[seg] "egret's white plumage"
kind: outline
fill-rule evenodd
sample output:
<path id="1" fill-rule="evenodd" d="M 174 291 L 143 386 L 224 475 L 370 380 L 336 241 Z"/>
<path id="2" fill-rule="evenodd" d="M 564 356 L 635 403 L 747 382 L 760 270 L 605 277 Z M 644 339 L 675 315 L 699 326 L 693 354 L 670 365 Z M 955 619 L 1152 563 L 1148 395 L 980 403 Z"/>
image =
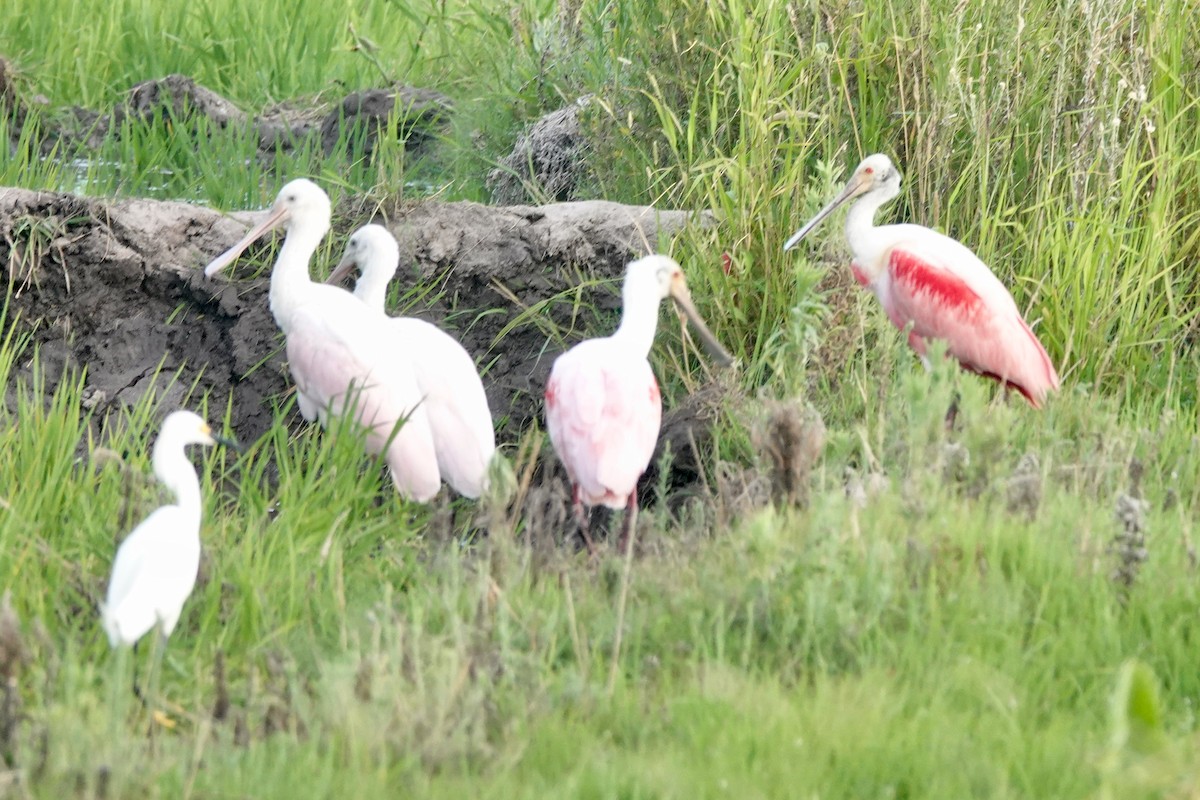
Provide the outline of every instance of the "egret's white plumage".
<path id="1" fill-rule="evenodd" d="M 131 532 L 118 548 L 105 600 L 100 609 L 103 626 L 113 647 L 134 644 L 158 623 L 164 638 L 170 635 L 177 623 L 184 603 L 195 586 L 200 557 L 201 496 L 197 475 L 183 448 L 190 444 L 215 445 L 219 440 L 200 416 L 188 411 L 175 411 L 165 419 L 153 449 L 152 464 L 155 475 L 175 496 L 177 503 L 158 508 Z"/>
<path id="2" fill-rule="evenodd" d="M 681 268 L 672 258 L 653 254 L 628 264 L 623 287 L 623 309 L 620 327 L 611 336 L 583 341 L 555 359 L 545 393 L 546 422 L 551 441 L 572 482 L 574 509 L 586 536 L 585 506 L 600 505 L 636 509 L 637 481 L 650 463 L 659 431 L 662 410 L 659 389 L 647 358 L 656 332 L 659 301 L 670 296 L 691 320 L 714 359 L 724 364 L 733 360 L 714 339 L 693 306 Z"/>
<path id="3" fill-rule="evenodd" d="M 885 154 L 873 154 L 862 161 L 844 190 L 786 242 L 785 251 L 796 245 L 839 205 L 859 196 L 847 217 L 845 230 L 854 258 L 851 269 L 857 281 L 876 295 L 893 324 L 902 331 L 908 328 L 908 343 L 924 357 L 927 338 L 945 340 L 948 352 L 968 369 L 1017 388 L 1035 408 L 1042 406 L 1048 392 L 1059 388 L 1059 378 L 1046 351 L 1023 318 L 1010 293 L 983 262 L 961 243 L 926 227 L 910 224 L 874 226 L 874 216 L 881 206 L 898 195 L 902 176 Z"/>
<path id="4" fill-rule="evenodd" d="M 441 477 L 455 490 L 466 497 L 477 498 L 486 489 L 489 465 L 495 452 L 495 433 L 487 398 L 474 361 L 458 341 L 437 326 L 423 320 L 407 317 L 388 319 L 391 336 L 392 357 L 410 365 L 423 398 L 423 405 L 429 421 Z M 355 267 L 361 271 L 353 293 L 370 308 L 384 312 L 387 285 L 396 272 L 399 262 L 399 248 L 393 235 L 381 225 L 371 224 L 358 229 L 348 240 L 344 255 L 328 280 L 333 284 Z"/>
<path id="5" fill-rule="evenodd" d="M 391 357 L 389 350 L 390 335 L 385 317 L 345 291 L 313 281 L 309 273 L 309 261 L 330 225 L 330 200 L 323 190 L 307 179 L 297 179 L 283 186 L 268 216 L 235 245 L 212 261 L 204 272 L 210 277 L 231 264 L 249 244 L 277 227 L 286 227 L 287 234 L 270 278 L 270 309 L 286 340 L 289 368 L 296 382 L 301 413 L 308 420 L 318 419 L 327 426 L 329 415 L 340 415 L 352 407 L 357 421 L 367 430 L 367 451 L 384 454 L 397 489 L 407 497 L 426 502 L 438 492 L 441 481 L 427 413 L 410 366 Z M 398 421 L 403 425 L 392 435 Z"/>

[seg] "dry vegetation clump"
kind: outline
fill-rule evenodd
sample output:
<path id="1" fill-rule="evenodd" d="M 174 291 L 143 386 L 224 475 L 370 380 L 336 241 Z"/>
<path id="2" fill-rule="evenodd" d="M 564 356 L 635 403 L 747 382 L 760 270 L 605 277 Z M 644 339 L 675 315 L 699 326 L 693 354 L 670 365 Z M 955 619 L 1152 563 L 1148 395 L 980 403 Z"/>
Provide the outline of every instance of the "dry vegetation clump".
<path id="1" fill-rule="evenodd" d="M 545 556 L 554 552 L 561 546 L 565 533 L 576 528 L 571 511 L 571 495 L 565 480 L 559 474 L 553 474 L 531 488 L 524 499 L 521 517 L 524 521 L 524 537 L 533 553 Z"/>
<path id="2" fill-rule="evenodd" d="M 752 512 L 765 506 L 771 501 L 771 481 L 769 476 L 759 469 L 729 461 L 721 460 L 715 465 L 715 490 L 713 500 L 716 509 L 715 520 L 716 526 L 721 529 L 729 527 L 736 520 L 746 516 Z"/>
<path id="3" fill-rule="evenodd" d="M 586 169 L 588 144 L 580 126 L 579 111 L 587 101 L 586 97 L 575 103 L 552 112 L 537 121 L 517 139 L 512 152 L 501 160 L 499 166 L 488 174 L 487 183 L 494 203 L 501 205 L 537 204 L 575 200 L 577 186 Z"/>
<path id="4" fill-rule="evenodd" d="M 16 764 L 16 744 L 15 733 L 22 717 L 21 700 L 17 677 L 19 671 L 29 659 L 20 621 L 12 605 L 10 591 L 6 591 L 0 601 L 0 680 L 3 684 L 0 688 L 0 757 L 10 768 Z"/>
<path id="5" fill-rule="evenodd" d="M 754 432 L 755 447 L 767 457 L 771 482 L 771 496 L 776 505 L 806 508 L 809 501 L 811 472 L 823 450 L 826 432 L 823 418 L 810 404 L 798 398 L 769 402 L 764 409 L 765 414 Z"/>
<path id="6" fill-rule="evenodd" d="M 1043 484 L 1039 460 L 1035 452 L 1027 452 L 1019 460 L 1008 482 L 1006 502 L 1009 513 L 1024 515 L 1029 521 L 1035 518 L 1042 499 Z"/>
<path id="7" fill-rule="evenodd" d="M 1115 516 L 1120 527 L 1111 544 L 1110 551 L 1116 556 L 1117 564 L 1110 576 L 1123 597 L 1126 597 L 1136 580 L 1143 564 L 1148 558 L 1146 535 L 1148 530 L 1147 515 L 1151 504 L 1141 496 L 1141 481 L 1144 465 L 1135 457 L 1129 464 L 1129 489 L 1118 494 L 1115 503 Z"/>

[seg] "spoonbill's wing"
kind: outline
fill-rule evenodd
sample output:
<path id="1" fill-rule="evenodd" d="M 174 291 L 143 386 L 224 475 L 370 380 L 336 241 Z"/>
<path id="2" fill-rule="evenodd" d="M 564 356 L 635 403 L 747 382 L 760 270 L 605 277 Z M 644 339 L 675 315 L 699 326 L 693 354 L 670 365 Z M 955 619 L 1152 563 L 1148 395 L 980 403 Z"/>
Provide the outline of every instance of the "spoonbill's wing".
<path id="1" fill-rule="evenodd" d="M 556 360 L 546 392 L 546 416 L 552 442 L 574 482 L 579 485 L 584 503 L 622 507 L 647 467 L 656 443 L 661 421 L 661 400 L 657 383 L 645 358 L 621 352 L 607 340 L 590 340 L 577 346 Z"/>
<path id="2" fill-rule="evenodd" d="M 366 447 L 371 454 L 384 452 L 398 489 L 405 495 L 422 502 L 432 498 L 440 487 L 440 475 L 427 415 L 414 375 L 404 364 L 388 358 L 384 344 L 386 338 L 385 317 L 361 306 L 356 317 L 329 313 L 329 307 L 304 306 L 293 315 L 287 346 L 289 366 L 297 385 L 309 402 L 337 416 L 352 408 L 356 421 L 366 429 Z M 399 421 L 403 423 L 388 445 L 388 441 Z"/>
<path id="3" fill-rule="evenodd" d="M 881 298 L 893 322 L 902 329 L 911 321 L 913 334 L 920 339 L 911 342 L 919 350 L 923 350 L 921 339 L 936 338 L 946 341 L 949 352 L 968 368 L 1016 386 L 1035 406 L 1040 405 L 1047 391 L 1058 388 L 1059 380 L 1048 354 L 1020 314 L 1010 293 L 978 258 L 958 242 L 922 228 L 926 235 L 918 241 L 903 241 L 891 247 L 887 255 L 888 286 Z"/>
<path id="4" fill-rule="evenodd" d="M 472 498 L 479 497 L 486 485 L 487 471 L 496 448 L 493 421 L 484 389 L 473 359 L 454 338 L 433 324 L 413 318 L 396 318 L 389 323 L 399 350 L 397 357 L 411 359 L 419 389 L 423 395 L 442 477 L 460 494 Z"/>

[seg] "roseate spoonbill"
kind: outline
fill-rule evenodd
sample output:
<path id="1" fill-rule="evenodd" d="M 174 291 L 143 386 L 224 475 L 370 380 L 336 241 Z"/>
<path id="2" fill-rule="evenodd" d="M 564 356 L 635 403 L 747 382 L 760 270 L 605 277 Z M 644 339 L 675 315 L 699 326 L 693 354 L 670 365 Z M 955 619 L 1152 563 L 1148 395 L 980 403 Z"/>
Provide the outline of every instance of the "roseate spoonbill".
<path id="1" fill-rule="evenodd" d="M 438 327 L 424 320 L 406 317 L 388 318 L 395 355 L 408 360 L 423 397 L 442 478 L 459 493 L 470 498 L 478 498 L 486 488 L 488 468 L 495 451 L 495 437 L 492 418 L 485 393 L 474 361 L 458 341 Z M 386 290 L 399 265 L 399 248 L 393 235 L 381 225 L 369 224 L 359 229 L 348 240 L 344 254 L 326 282 L 335 284 L 356 266 L 360 272 L 353 294 L 372 309 L 384 314 Z"/>
<path id="2" fill-rule="evenodd" d="M 545 392 L 546 421 L 553 447 L 565 467 L 572 485 L 574 513 L 589 549 L 593 550 L 584 506 L 604 505 L 610 508 L 627 508 L 620 539 L 624 547 L 633 526 L 637 507 L 637 483 L 653 454 L 660 427 L 662 408 L 658 385 L 647 358 L 654 338 L 660 301 L 670 296 L 691 321 L 714 360 L 726 366 L 733 358 L 722 348 L 694 308 L 681 267 L 668 256 L 650 255 L 627 264 L 623 287 L 623 311 L 620 325 L 612 336 L 582 341 L 554 361 Z"/>
<path id="3" fill-rule="evenodd" d="M 948 350 L 965 368 L 1016 388 L 1038 409 L 1049 391 L 1059 388 L 1059 378 L 1049 356 L 1020 313 L 1010 293 L 983 262 L 958 241 L 915 223 L 874 226 L 874 217 L 881 205 L 900 194 L 901 175 L 886 155 L 874 154 L 861 161 L 844 190 L 785 243 L 785 251 L 796 245 L 836 208 L 855 197 L 860 198 L 848 212 L 845 229 L 854 260 L 850 268 L 859 284 L 875 293 L 893 324 L 902 331 L 910 325 L 908 343 L 924 360 L 927 338 L 944 339 Z"/>
<path id="4" fill-rule="evenodd" d="M 183 448 L 192 444 L 211 446 L 219 443 L 237 448 L 236 442 L 218 435 L 195 413 L 181 409 L 166 416 L 153 448 L 152 464 L 155 475 L 175 496 L 177 503 L 157 508 L 127 536 L 118 548 L 105 600 L 100 607 L 102 623 L 112 646 L 133 645 L 157 624 L 164 640 L 171 634 L 178 621 L 184 603 L 194 588 L 200 561 L 201 494 L 197 475 Z"/>
<path id="5" fill-rule="evenodd" d="M 405 363 L 392 357 L 388 350 L 390 337 L 385 318 L 342 289 L 314 282 L 309 275 L 309 261 L 330 225 L 330 200 L 323 190 L 307 179 L 292 180 L 281 189 L 268 216 L 236 244 L 205 267 L 205 274 L 211 277 L 232 263 L 249 244 L 277 227 L 286 227 L 287 233 L 271 275 L 269 296 L 271 312 L 285 337 L 289 368 L 297 384 L 299 408 L 305 420 L 319 419 L 323 425 L 350 407 L 367 432 L 367 450 L 384 454 L 396 488 L 406 497 L 425 502 L 437 494 L 441 481 L 428 418 L 414 377 Z"/>

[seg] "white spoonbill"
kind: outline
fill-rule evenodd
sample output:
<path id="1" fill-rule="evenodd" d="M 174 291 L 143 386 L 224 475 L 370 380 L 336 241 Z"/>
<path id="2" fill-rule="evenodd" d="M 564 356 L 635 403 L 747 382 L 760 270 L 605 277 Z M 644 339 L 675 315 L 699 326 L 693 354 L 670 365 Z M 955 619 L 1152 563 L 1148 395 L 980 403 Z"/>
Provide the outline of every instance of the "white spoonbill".
<path id="1" fill-rule="evenodd" d="M 732 363 L 732 357 L 722 348 L 694 308 L 681 267 L 666 255 L 649 255 L 627 265 L 623 288 L 623 311 L 620 326 L 611 336 L 583 341 L 556 358 L 545 391 L 546 422 L 554 449 L 565 467 L 572 485 L 574 511 L 587 545 L 592 549 L 584 506 L 627 507 L 620 540 L 625 547 L 637 508 L 637 482 L 651 459 L 659 433 L 662 409 L 659 388 L 647 359 L 655 335 L 660 301 L 670 296 L 692 322 L 713 359 L 722 365 Z"/>
<path id="2" fill-rule="evenodd" d="M 100 608 L 102 623 L 112 647 L 133 645 L 158 623 L 164 641 L 177 624 L 184 603 L 194 588 L 200 561 L 201 494 L 197 474 L 184 449 L 187 445 L 196 444 L 210 446 L 220 443 L 236 447 L 236 442 L 215 434 L 204 420 L 190 411 L 180 410 L 167 415 L 153 448 L 152 465 L 156 477 L 176 498 L 176 504 L 162 506 L 153 512 L 128 535 L 118 548 L 105 600 Z"/>
<path id="3" fill-rule="evenodd" d="M 1059 388 L 1059 378 L 1045 349 L 1023 318 L 1010 293 L 985 264 L 965 246 L 947 236 L 916 224 L 874 225 L 874 217 L 881 205 L 900 194 L 901 175 L 886 155 L 874 154 L 861 161 L 844 190 L 786 242 L 785 251 L 797 244 L 839 205 L 860 196 L 847 215 L 845 233 L 855 259 L 850 267 L 857 282 L 875 293 L 893 324 L 902 331 L 910 325 L 908 344 L 924 358 L 927 338 L 941 339 L 964 368 L 997 380 L 1020 391 L 1036 409 L 1042 406 L 1048 392 Z"/>
<path id="4" fill-rule="evenodd" d="M 495 451 L 495 436 L 492 417 L 482 383 L 473 360 L 459 342 L 434 324 L 407 316 L 388 319 L 396 356 L 409 361 L 423 397 L 442 478 L 457 492 L 469 498 L 478 498 L 486 488 L 488 468 Z M 369 224 L 359 229 L 348 240 L 344 255 L 328 279 L 327 283 L 337 283 L 355 266 L 361 271 L 353 293 L 369 307 L 384 313 L 386 290 L 399 265 L 399 248 L 393 235 L 381 225 Z"/>
<path id="5" fill-rule="evenodd" d="M 367 447 L 370 453 L 384 452 L 396 488 L 407 497 L 425 502 L 437 494 L 441 481 L 428 418 L 414 377 L 404 362 L 393 358 L 388 349 L 390 336 L 385 317 L 341 289 L 312 281 L 308 263 L 330 224 L 330 200 L 323 190 L 307 179 L 297 179 L 283 186 L 268 216 L 235 245 L 212 261 L 204 271 L 210 277 L 232 263 L 251 243 L 275 228 L 286 227 L 287 233 L 271 276 L 269 296 L 271 311 L 285 337 L 289 368 L 297 384 L 299 409 L 306 420 L 318 419 L 327 426 L 329 414 L 337 416 L 352 406 L 357 421 L 367 429 Z M 393 436 L 397 422 L 403 423 Z"/>

